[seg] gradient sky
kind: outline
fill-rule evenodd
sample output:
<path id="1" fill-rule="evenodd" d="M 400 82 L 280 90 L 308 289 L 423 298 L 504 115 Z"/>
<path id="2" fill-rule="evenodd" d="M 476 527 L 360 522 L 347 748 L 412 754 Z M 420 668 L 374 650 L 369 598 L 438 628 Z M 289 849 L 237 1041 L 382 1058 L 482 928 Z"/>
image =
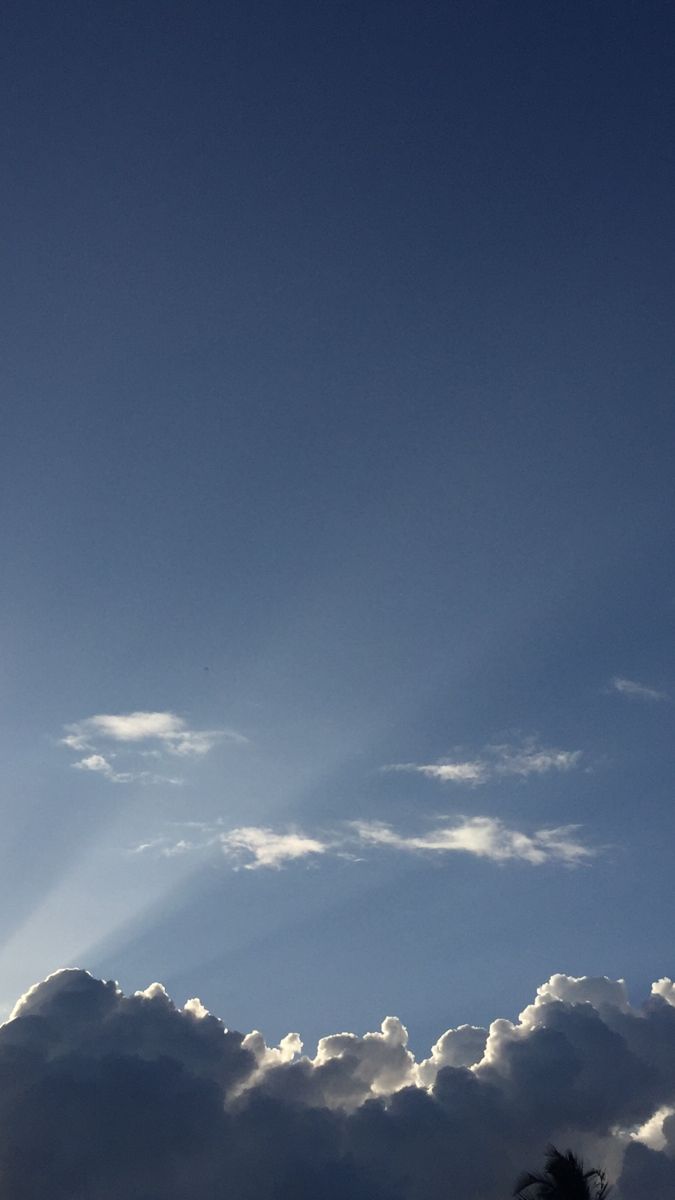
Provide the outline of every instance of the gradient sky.
<path id="1" fill-rule="evenodd" d="M 60 965 L 80 964 L 133 990 L 160 978 L 179 1001 L 196 994 L 233 1027 L 262 1027 L 271 1040 L 297 1027 L 307 1042 L 329 1029 L 375 1029 L 386 1012 L 399 1013 L 422 1048 L 447 1025 L 513 1015 L 553 971 L 626 976 L 638 994 L 673 967 L 673 735 L 675 578 L 673 496 L 673 5 L 664 2 L 425 0 L 82 3 L 8 4 L 1 18 L 2 163 L 2 792 L 0 1002 L 6 1010 L 26 986 Z"/>

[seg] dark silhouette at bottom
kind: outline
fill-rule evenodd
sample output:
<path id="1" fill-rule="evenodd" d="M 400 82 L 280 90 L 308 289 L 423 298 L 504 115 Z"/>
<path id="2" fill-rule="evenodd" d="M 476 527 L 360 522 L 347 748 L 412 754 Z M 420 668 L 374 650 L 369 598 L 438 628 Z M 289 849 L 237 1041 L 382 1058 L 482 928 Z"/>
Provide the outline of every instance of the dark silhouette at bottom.
<path id="1" fill-rule="evenodd" d="M 518 1178 L 515 1185 L 513 1195 L 518 1200 L 605 1200 L 610 1189 L 606 1179 L 605 1172 L 596 1168 L 585 1170 L 583 1162 L 570 1150 L 561 1152 L 551 1145 L 546 1148 L 545 1169 L 541 1174 L 525 1173 Z"/>

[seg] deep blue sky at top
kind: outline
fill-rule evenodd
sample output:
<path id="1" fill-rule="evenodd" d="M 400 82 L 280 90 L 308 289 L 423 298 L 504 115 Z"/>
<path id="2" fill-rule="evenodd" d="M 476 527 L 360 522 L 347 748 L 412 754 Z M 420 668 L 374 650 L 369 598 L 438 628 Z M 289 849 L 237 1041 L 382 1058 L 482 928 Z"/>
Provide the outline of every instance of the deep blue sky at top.
<path id="1" fill-rule="evenodd" d="M 457 859 L 440 869 L 416 860 L 373 867 L 365 894 L 341 868 L 209 875 L 91 964 L 140 987 L 158 972 L 181 988 L 184 949 L 194 948 L 187 988 L 272 1028 L 299 972 L 303 981 L 295 1022 L 317 1032 L 326 1022 L 366 1021 L 397 1004 L 413 1024 L 486 1018 L 478 1000 L 496 971 L 508 1008 L 553 969 L 671 973 L 672 710 L 603 694 L 615 674 L 675 689 L 673 531 L 673 7 L 668 2 L 422 2 L 34 3 L 8 4 L 1 19 L 3 584 L 4 933 L 8 933 L 113 829 L 150 837 L 168 819 L 220 817 L 235 825 L 445 812 L 458 798 L 424 780 L 377 774 L 387 762 L 435 761 L 456 746 L 480 747 L 506 731 L 584 750 L 593 772 L 460 799 L 461 811 L 488 811 L 526 824 L 580 822 L 612 852 L 586 872 L 540 874 Z M 180 711 L 201 727 L 229 725 L 251 737 L 252 752 L 216 754 L 181 793 L 116 788 L 72 771 L 56 741 L 68 721 L 136 709 Z M 267 914 L 284 911 L 286 924 L 265 942 Z M 223 931 L 224 911 L 244 929 L 231 945 Z M 220 982 L 232 970 L 241 981 L 235 994 Z M 417 994 L 405 981 L 415 954 Z"/>

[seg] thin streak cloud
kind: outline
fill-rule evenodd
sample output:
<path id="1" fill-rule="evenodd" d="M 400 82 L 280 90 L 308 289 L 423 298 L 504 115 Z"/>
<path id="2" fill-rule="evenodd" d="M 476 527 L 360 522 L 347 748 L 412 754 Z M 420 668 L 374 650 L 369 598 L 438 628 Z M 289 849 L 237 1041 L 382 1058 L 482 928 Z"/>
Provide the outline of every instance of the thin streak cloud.
<path id="1" fill-rule="evenodd" d="M 540 828 L 530 834 L 508 826 L 497 817 L 476 816 L 441 823 L 428 832 L 414 834 L 403 833 L 387 823 L 376 821 L 348 821 L 329 835 L 295 829 L 275 830 L 269 827 L 251 826 L 224 831 L 216 826 L 204 828 L 201 840 L 173 839 L 169 837 L 151 838 L 133 848 L 134 855 L 150 853 L 165 858 L 187 853 L 206 853 L 216 848 L 238 869 L 280 868 L 294 862 L 328 856 L 352 859 L 358 853 L 366 850 L 395 852 L 430 857 L 461 853 L 496 863 L 520 861 L 536 867 L 550 862 L 574 867 L 588 862 L 597 855 L 597 850 L 581 841 L 578 825 Z"/>
<path id="2" fill-rule="evenodd" d="M 582 750 L 565 750 L 553 747 L 542 746 L 534 739 L 529 739 L 519 745 L 504 743 L 487 745 L 480 754 L 469 759 L 441 760 L 435 763 L 402 763 L 388 765 L 385 770 L 417 773 L 444 783 L 463 783 L 475 786 L 493 780 L 510 776 L 525 779 L 532 775 L 541 776 L 550 772 L 567 772 L 579 766 L 582 758 Z"/>
<path id="3" fill-rule="evenodd" d="M 529 834 L 508 827 L 497 818 L 485 816 L 477 816 L 451 824 L 442 825 L 424 835 L 406 836 L 396 832 L 387 824 L 378 822 L 360 823 L 355 827 L 361 844 L 389 847 L 401 851 L 431 854 L 461 852 L 496 862 L 521 860 L 537 866 L 550 861 L 562 862 L 568 865 L 577 865 L 593 857 L 594 852 L 577 839 L 578 826 L 572 825 L 541 829 Z"/>
<path id="4" fill-rule="evenodd" d="M 650 702 L 661 702 L 670 700 L 670 696 L 665 692 L 624 677 L 614 676 L 610 682 L 610 690 L 632 700 L 640 700 Z"/>
<path id="5" fill-rule="evenodd" d="M 110 762 L 101 754 L 93 753 L 71 764 L 76 769 L 95 773 L 101 775 L 112 782 L 121 783 L 126 783 L 134 780 L 134 774 L 131 772 L 116 772 Z"/>

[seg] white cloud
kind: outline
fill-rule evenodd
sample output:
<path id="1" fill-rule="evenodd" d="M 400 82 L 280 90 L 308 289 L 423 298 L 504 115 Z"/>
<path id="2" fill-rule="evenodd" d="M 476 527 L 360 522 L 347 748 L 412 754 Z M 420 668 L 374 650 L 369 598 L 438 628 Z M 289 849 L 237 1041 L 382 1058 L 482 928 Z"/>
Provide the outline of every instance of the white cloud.
<path id="1" fill-rule="evenodd" d="M 415 772 L 446 782 L 455 782 L 476 784 L 485 782 L 488 776 L 485 763 L 478 761 L 457 761 L 455 762 L 443 762 L 436 764 L 397 764 L 387 769 L 399 771 L 408 771 Z"/>
<path id="2" fill-rule="evenodd" d="M 331 1071 L 339 1064 L 347 1064 L 362 1098 L 364 1091 L 374 1096 L 388 1095 L 413 1082 L 414 1056 L 408 1048 L 408 1030 L 396 1016 L 388 1016 L 382 1021 L 380 1031 L 367 1033 L 362 1036 L 347 1032 L 325 1036 L 318 1041 L 316 1057 L 311 1061 L 314 1068 L 319 1069 L 330 1064 Z M 344 1092 L 338 1102 L 338 1107 L 351 1106 Z M 326 1095 L 325 1099 L 330 1105 L 330 1096 Z"/>
<path id="3" fill-rule="evenodd" d="M 480 785 L 498 777 L 515 776 L 524 779 L 531 775 L 540 776 L 549 772 L 566 772 L 579 765 L 582 755 L 581 750 L 564 750 L 552 747 L 542 746 L 532 737 L 519 744 L 488 744 L 478 756 L 469 759 L 443 760 L 436 763 L 404 763 L 390 765 L 386 770 L 414 772 L 444 782 Z"/>
<path id="4" fill-rule="evenodd" d="M 421 1086 L 432 1087 L 440 1070 L 446 1067 L 471 1067 L 482 1061 L 489 1031 L 483 1027 L 464 1024 L 446 1031 L 432 1047 L 430 1057 L 418 1064 L 415 1074 L 417 1083 Z"/>
<path id="5" fill-rule="evenodd" d="M 66 735 L 62 740 L 62 744 L 77 750 L 92 748 L 95 741 L 102 739 L 125 744 L 136 744 L 159 741 L 168 752 L 180 755 L 193 755 L 200 756 L 207 753 L 219 740 L 226 739 L 242 744 L 248 741 L 244 736 L 230 729 L 192 730 L 183 718 L 171 712 L 137 711 L 126 714 L 98 714 L 66 726 Z"/>
<path id="6" fill-rule="evenodd" d="M 671 1006 L 675 1008 L 675 984 L 669 977 L 663 977 L 652 984 L 652 994 L 658 996 Z"/>
<path id="7" fill-rule="evenodd" d="M 528 834 L 507 827 L 497 817 L 475 816 L 455 823 L 440 826 L 428 833 L 420 835 L 405 835 L 398 833 L 385 823 L 375 822 L 360 822 L 354 825 L 360 841 L 365 844 L 388 847 L 402 851 L 424 853 L 443 853 L 462 852 L 497 862 L 518 859 L 537 865 L 552 861 L 560 861 L 572 866 L 591 858 L 594 852 L 576 839 L 575 834 L 578 827 L 572 826 L 544 829 Z"/>
<path id="8" fill-rule="evenodd" d="M 526 777 L 532 774 L 541 775 L 551 771 L 565 772 L 577 766 L 583 753 L 578 750 L 571 751 L 552 748 L 539 747 L 534 743 L 528 743 L 521 749 L 506 745 L 489 747 L 495 759 L 493 772 L 497 775 L 513 775 Z"/>
<path id="9" fill-rule="evenodd" d="M 154 738 L 165 739 L 174 738 L 179 735 L 185 724 L 183 720 L 170 712 L 154 712 L 138 711 L 127 714 L 102 714 L 96 715 L 80 723 L 80 727 L 85 727 L 95 732 L 119 742 L 137 742 Z"/>
<path id="10" fill-rule="evenodd" d="M 534 865 L 555 862 L 573 866 L 588 862 L 597 852 L 579 839 L 577 826 L 543 828 L 529 834 L 507 826 L 496 817 L 475 816 L 441 824 L 422 834 L 403 834 L 386 823 L 375 821 L 354 821 L 345 823 L 328 837 L 321 833 L 310 833 L 300 830 L 275 830 L 269 827 L 249 826 L 224 831 L 221 826 L 196 823 L 202 836 L 199 840 L 173 840 L 165 836 L 149 839 L 132 849 L 135 854 L 153 853 L 166 858 L 188 853 L 207 853 L 217 847 L 238 866 L 243 865 L 246 869 L 275 868 L 315 856 L 329 855 L 357 862 L 363 861 L 362 853 L 367 850 L 387 850 L 424 855 L 463 853 L 495 862 L 518 860 Z"/>
<path id="11" fill-rule="evenodd" d="M 610 682 L 610 689 L 630 699 L 650 701 L 668 701 L 670 698 L 667 693 L 626 678 L 616 676 Z"/>
<path id="12" fill-rule="evenodd" d="M 244 864 L 246 869 L 253 869 L 261 867 L 278 868 L 287 862 L 323 854 L 329 849 L 330 843 L 295 831 L 280 833 L 268 828 L 251 826 L 238 828 L 219 835 L 219 841 L 224 853 L 236 859 L 249 858 Z"/>
<path id="13" fill-rule="evenodd" d="M 128 772 L 116 772 L 110 762 L 103 756 L 99 754 L 92 754 L 71 764 L 76 769 L 97 773 L 102 775 L 112 782 L 121 783 L 130 782 L 134 777 L 132 773 Z"/>
<path id="14" fill-rule="evenodd" d="M 162 775 L 145 770 L 137 771 L 117 771 L 105 757 L 99 754 L 92 754 L 71 764 L 74 769 L 82 770 L 99 774 L 110 782 L 122 784 L 134 782 L 139 782 L 143 784 L 158 784 L 162 783 L 174 786 L 181 786 L 184 782 L 182 778 Z"/>
<path id="15" fill-rule="evenodd" d="M 256 1029 L 245 1036 L 242 1042 L 242 1047 L 253 1054 L 259 1071 L 252 1079 L 257 1079 L 261 1073 L 275 1066 L 280 1066 L 291 1062 L 302 1053 L 303 1043 L 298 1033 L 289 1033 L 280 1040 L 278 1047 L 268 1047 L 262 1033 Z"/>
<path id="16" fill-rule="evenodd" d="M 200 843 L 182 838 L 175 841 L 166 837 L 160 836 L 141 843 L 132 848 L 130 853 L 136 855 L 154 854 L 158 857 L 170 859 L 197 851 L 202 851 L 213 844 L 214 839 Z"/>
<path id="17" fill-rule="evenodd" d="M 248 742 L 244 736 L 230 729 L 217 729 L 199 730 L 190 728 L 185 719 L 172 712 L 138 711 L 124 714 L 97 714 L 66 726 L 61 744 L 79 753 L 90 751 L 88 755 L 72 765 L 79 769 L 97 772 L 112 782 L 122 783 L 140 780 L 152 783 L 180 783 L 182 780 L 148 772 L 132 770 L 116 771 L 106 755 L 101 752 L 101 747 L 107 750 L 110 745 L 121 747 L 126 754 L 146 759 L 150 757 L 160 759 L 165 754 L 185 759 L 204 757 L 219 741 L 226 740 L 241 744 Z"/>
<path id="18" fill-rule="evenodd" d="M 649 1120 L 631 1134 L 631 1139 L 644 1144 L 653 1150 L 661 1151 L 666 1147 L 667 1141 L 664 1129 L 664 1121 L 674 1114 L 675 1110 L 671 1106 L 666 1106 L 657 1110 Z"/>
<path id="19" fill-rule="evenodd" d="M 623 1013 L 630 1013 L 631 1007 L 624 979 L 613 980 L 605 976 L 572 976 L 556 973 L 544 984 L 538 987 L 534 1001 L 520 1015 L 519 1022 L 535 1026 L 541 1015 L 538 1011 L 544 1006 L 560 1002 L 570 1004 L 590 1004 L 600 1012 L 606 1008 L 615 1009 Z"/>
<path id="20" fill-rule="evenodd" d="M 97 772 L 108 775 L 113 774 L 113 768 L 106 758 L 99 754 L 93 754 L 72 764 L 73 768 Z"/>

